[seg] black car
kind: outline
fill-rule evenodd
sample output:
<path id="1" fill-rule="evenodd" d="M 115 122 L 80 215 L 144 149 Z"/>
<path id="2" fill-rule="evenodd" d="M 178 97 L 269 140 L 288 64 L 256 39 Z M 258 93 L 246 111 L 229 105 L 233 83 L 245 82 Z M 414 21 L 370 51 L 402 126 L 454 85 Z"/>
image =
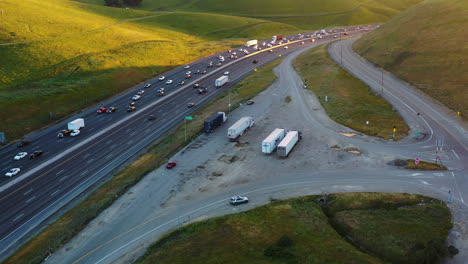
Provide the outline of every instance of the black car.
<path id="1" fill-rule="evenodd" d="M 148 118 L 148 120 L 155 120 L 156 118 L 156 116 L 154 115 L 150 115 Z"/>
<path id="2" fill-rule="evenodd" d="M 30 144 L 32 142 L 29 140 L 21 140 L 18 144 L 17 146 L 18 148 L 26 146 Z"/>
<path id="3" fill-rule="evenodd" d="M 253 61 L 253 64 L 259 63 L 258 62 L 255 58 Z"/>
<path id="4" fill-rule="evenodd" d="M 130 106 L 127 108 L 127 112 L 132 112 L 136 110 L 136 107 L 134 106 Z"/>
<path id="5" fill-rule="evenodd" d="M 188 108 L 194 107 L 195 105 L 195 103 L 191 102 L 193 103 L 188 103 Z"/>
<path id="6" fill-rule="evenodd" d="M 37 151 L 35 151 L 29 155 L 30 160 L 31 159 L 34 159 L 44 154 L 44 152 L 39 150 Z"/>
<path id="7" fill-rule="evenodd" d="M 208 89 L 207 87 L 202 87 L 198 89 L 198 93 L 201 94 L 205 93 L 209 90 Z"/>

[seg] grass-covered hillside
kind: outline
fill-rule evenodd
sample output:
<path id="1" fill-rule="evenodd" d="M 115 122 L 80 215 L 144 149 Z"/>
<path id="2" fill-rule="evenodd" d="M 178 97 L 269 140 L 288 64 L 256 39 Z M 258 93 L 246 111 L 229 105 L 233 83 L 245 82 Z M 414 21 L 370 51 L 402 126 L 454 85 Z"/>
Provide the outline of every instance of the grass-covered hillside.
<path id="1" fill-rule="evenodd" d="M 468 37 L 467 33 L 468 23 L 468 0 L 427 0 L 408 9 L 379 28 L 356 42 L 354 47 L 357 52 L 376 64 L 395 74 L 444 104 L 455 112 L 461 112 L 464 118 L 468 118 Z"/>
<path id="2" fill-rule="evenodd" d="M 208 0 L 192 1 L 170 0 L 166 1 L 146 0 L 140 9 L 111 8 L 103 6 L 103 0 L 72 1 L 68 0 L 2 0 L 0 4 L 0 119 L 2 123 L 0 131 L 6 132 L 7 139 L 13 140 L 76 111 L 94 104 L 152 76 L 207 55 L 223 50 L 230 46 L 243 43 L 246 38 L 266 38 L 279 33 L 287 34 L 326 26 L 382 22 L 418 0 L 392 0 L 389 4 L 382 0 L 369 2 L 360 0 L 304 1 L 297 4 L 289 4 L 290 8 L 286 9 L 282 1 L 216 1 Z M 369 12 L 357 15 L 365 7 Z"/>
<path id="3" fill-rule="evenodd" d="M 201 264 L 210 263 L 250 263 L 254 264 L 279 263 L 353 263 L 366 264 L 388 263 L 411 264 L 428 264 L 437 263 L 438 259 L 448 253 L 445 244 L 448 232 L 452 226 L 450 212 L 443 202 L 419 195 L 380 193 L 345 193 L 329 195 L 321 205 L 317 196 L 308 196 L 278 201 L 244 212 L 210 219 L 194 223 L 168 234 L 151 246 L 144 256 L 137 260 L 137 264 L 156 263 L 164 264 L 183 263 Z"/>

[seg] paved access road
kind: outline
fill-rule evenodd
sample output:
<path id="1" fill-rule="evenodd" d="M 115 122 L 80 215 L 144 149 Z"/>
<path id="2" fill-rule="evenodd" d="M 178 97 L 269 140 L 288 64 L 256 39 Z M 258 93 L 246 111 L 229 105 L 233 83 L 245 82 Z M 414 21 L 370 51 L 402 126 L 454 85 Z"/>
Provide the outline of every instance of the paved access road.
<path id="1" fill-rule="evenodd" d="M 161 168 L 151 173 L 97 218 L 89 224 L 87 228 L 48 259 L 48 263 L 130 263 L 143 253 L 149 245 L 165 233 L 186 223 L 249 209 L 267 203 L 271 200 L 310 194 L 358 191 L 362 192 L 371 191 L 418 193 L 448 201 L 453 214 L 454 227 L 448 241 L 459 249 L 461 253 L 446 263 L 465 264 L 468 257 L 468 223 L 467 186 L 465 182 L 467 157 L 466 152 L 466 129 L 437 106 L 432 106 L 430 98 L 423 97 L 413 98 L 409 95 L 398 96 L 398 92 L 404 93 L 408 92 L 405 84 L 384 72 L 384 84 L 391 84 L 392 88 L 384 87 L 384 96 L 399 99 L 389 100 L 407 121 L 412 129 L 410 136 L 400 142 L 389 142 L 362 135 L 351 137 L 342 136 L 339 132 L 354 132 L 329 119 L 315 96 L 303 87 L 303 83 L 293 69 L 291 63 L 293 59 L 307 48 L 290 53 L 275 71 L 279 77 L 278 81 L 254 99 L 256 103 L 251 106 L 242 106 L 229 115 L 228 123 L 210 135 L 202 135 L 190 145 L 172 158 L 180 163 L 172 171 Z M 303 133 L 303 138 L 287 159 L 262 155 L 259 148 L 261 141 L 276 127 L 284 127 L 288 129 L 300 129 Z M 329 50 L 335 61 L 338 55 L 343 54 L 343 65 L 377 91 L 381 91 L 380 82 L 372 81 L 373 66 L 362 61 L 350 50 L 351 40 L 332 44 Z M 396 158 L 412 158 L 419 157 L 430 162 L 436 155 L 440 156 L 450 171 L 410 171 L 396 168 L 387 163 Z M 247 146 L 240 147 L 226 139 L 226 128 L 243 116 L 253 116 L 256 125 L 239 139 Z M 252 200 L 249 204 L 236 207 L 228 205 L 228 198 L 237 194 L 247 195 Z M 346 146 L 361 150 L 361 154 L 353 154 L 342 151 Z M 434 111 L 444 119 L 432 120 L 429 115 Z M 222 157 L 237 157 L 237 162 L 223 161 Z M 459 130 L 459 134 L 447 132 L 443 129 Z M 284 103 L 285 96 L 291 96 L 291 103 Z M 339 150 L 333 150 L 333 146 L 339 146 Z M 438 126 L 442 122 L 448 122 L 443 126 Z M 420 115 L 410 109 L 419 111 Z"/>
<path id="2" fill-rule="evenodd" d="M 287 36 L 292 42 L 274 46 L 271 53 L 265 49 L 258 53 L 251 47 L 248 55 L 236 49 L 237 60 L 228 58 L 229 53 L 225 52 L 204 58 L 191 64 L 189 69 L 181 67 L 165 73 L 165 80 L 159 81 L 159 76 L 146 82 L 153 84 L 148 88 L 144 88 L 144 84 L 139 85 L 126 92 L 99 105 L 88 109 L 56 125 L 27 137 L 33 144 L 19 149 L 14 144 L 3 147 L 0 151 L 0 173 L 4 173 L 12 167 L 20 167 L 22 172 L 13 178 L 0 177 L 0 205 L 4 211 L 0 217 L 0 254 L 4 258 L 17 246 L 16 242 L 46 220 L 50 216 L 102 178 L 112 172 L 122 164 L 151 143 L 161 139 L 162 135 L 198 108 L 248 74 L 255 68 L 304 46 L 326 42 L 337 38 L 345 29 L 338 29 L 320 39 L 304 37 L 298 42 L 299 36 Z M 77 118 L 85 118 L 85 127 L 77 137 L 57 138 L 57 133 L 66 127 L 66 123 Z M 26 158 L 15 162 L 12 157 L 21 150 L 30 153 L 36 150 L 41 150 L 45 152 L 43 156 L 33 160 Z M 220 89 L 214 88 L 214 80 L 222 75 L 228 70 L 231 82 Z M 132 100 L 132 96 L 142 89 L 146 92 L 135 103 L 138 110 L 129 113 L 125 111 L 127 106 Z M 97 114 L 96 110 L 102 106 L 118 108 L 117 112 L 108 114 Z M 221 67 L 207 67 L 209 60 L 217 64 L 219 54 L 225 55 L 226 60 Z M 196 83 L 208 87 L 208 93 L 200 95 L 191 86 Z M 353 27 L 348 29 L 348 35 L 362 34 L 373 27 L 364 30 Z M 163 86 L 167 94 L 160 98 L 155 91 Z M 192 71 L 192 78 L 185 80 L 185 74 L 188 70 Z M 149 115 L 156 115 L 156 120 L 151 121 L 147 120 Z M 187 108 L 189 102 L 195 103 L 197 107 Z M 166 80 L 173 80 L 173 84 L 165 84 Z M 207 70 L 205 74 L 195 72 Z M 180 81 L 185 81 L 185 85 L 179 85 Z M 254 58 L 259 63 L 253 64 Z"/>

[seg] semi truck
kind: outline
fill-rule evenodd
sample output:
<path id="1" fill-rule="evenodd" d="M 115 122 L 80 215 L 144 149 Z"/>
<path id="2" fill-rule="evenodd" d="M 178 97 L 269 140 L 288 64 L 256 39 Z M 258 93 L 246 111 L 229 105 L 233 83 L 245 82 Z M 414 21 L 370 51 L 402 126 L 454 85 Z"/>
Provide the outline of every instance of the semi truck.
<path id="1" fill-rule="evenodd" d="M 222 87 L 224 85 L 228 82 L 229 82 L 229 77 L 225 75 L 222 76 L 215 80 L 215 86 L 218 88 Z"/>
<path id="2" fill-rule="evenodd" d="M 229 128 L 227 134 L 228 138 L 232 141 L 243 135 L 243 134 L 246 130 L 254 125 L 254 121 L 252 117 L 243 117 L 240 119 Z"/>
<path id="3" fill-rule="evenodd" d="M 68 123 L 68 130 L 79 130 L 85 126 L 84 120 L 83 118 L 79 118 L 77 119 L 72 121 Z"/>
<path id="4" fill-rule="evenodd" d="M 246 42 L 246 47 L 254 46 L 258 44 L 258 41 L 256 40 L 250 40 Z"/>
<path id="5" fill-rule="evenodd" d="M 218 112 L 204 121 L 204 132 L 207 133 L 211 133 L 213 132 L 215 128 L 219 127 L 222 123 L 226 122 L 227 118 L 226 114 L 223 112 Z"/>
<path id="6" fill-rule="evenodd" d="M 271 154 L 276 148 L 285 135 L 285 131 L 284 129 L 276 128 L 270 135 L 263 140 L 262 145 L 262 152 L 265 154 Z"/>
<path id="7" fill-rule="evenodd" d="M 297 131 L 289 131 L 284 138 L 279 144 L 277 148 L 277 154 L 281 157 L 287 157 L 296 144 L 301 138 L 301 132 Z"/>
<path id="8" fill-rule="evenodd" d="M 283 39 L 283 35 L 275 35 L 271 38 L 273 39 L 269 42 L 272 44 L 275 44 L 277 40 L 278 41 L 279 41 Z"/>

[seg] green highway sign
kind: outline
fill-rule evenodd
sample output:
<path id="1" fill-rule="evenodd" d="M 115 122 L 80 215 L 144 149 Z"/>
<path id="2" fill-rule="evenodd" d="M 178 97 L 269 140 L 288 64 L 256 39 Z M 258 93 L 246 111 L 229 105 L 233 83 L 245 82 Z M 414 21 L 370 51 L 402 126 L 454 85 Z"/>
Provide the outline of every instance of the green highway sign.
<path id="1" fill-rule="evenodd" d="M 186 116 L 185 119 L 187 120 L 191 120 L 194 118 L 191 116 Z"/>

